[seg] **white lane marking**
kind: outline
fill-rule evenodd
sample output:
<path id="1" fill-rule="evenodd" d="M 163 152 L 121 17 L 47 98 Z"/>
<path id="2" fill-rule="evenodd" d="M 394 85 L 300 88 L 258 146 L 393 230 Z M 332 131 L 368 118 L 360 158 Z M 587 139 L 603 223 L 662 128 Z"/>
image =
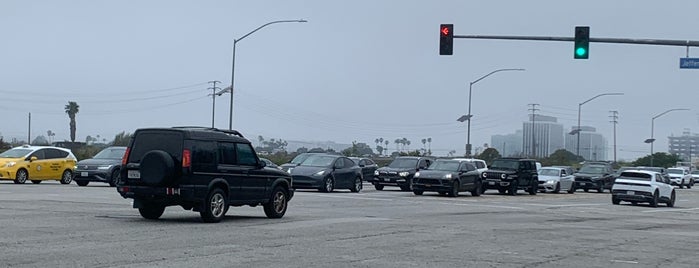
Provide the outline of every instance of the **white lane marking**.
<path id="1" fill-rule="evenodd" d="M 639 262 L 633 261 L 617 260 L 611 260 L 611 262 L 620 263 L 635 264 L 639 264 Z"/>
<path id="2" fill-rule="evenodd" d="M 609 205 L 605 203 L 581 204 L 548 204 L 528 203 L 517 203 L 520 205 L 534 206 L 549 207 L 569 207 L 586 206 L 584 207 L 591 206 L 598 206 Z"/>
<path id="3" fill-rule="evenodd" d="M 657 208 L 659 209 L 641 211 L 641 212 L 646 213 L 665 212 L 673 212 L 690 211 L 699 210 L 699 208 L 680 209 L 669 209 L 671 208 L 666 209 L 662 208 Z"/>
<path id="4" fill-rule="evenodd" d="M 452 205 L 462 206 L 475 207 L 482 207 L 497 208 L 510 209 L 521 210 L 525 210 L 525 208 L 510 206 L 489 205 L 483 204 L 466 204 L 450 203 L 442 202 L 439 204 Z"/>
<path id="5" fill-rule="evenodd" d="M 324 197 L 333 198 L 357 199 L 367 200 L 371 200 L 388 201 L 393 200 L 393 198 L 373 198 L 369 197 L 353 196 L 343 196 L 327 194 L 319 194 L 315 193 L 311 194 L 306 194 L 302 192 L 297 192 L 294 194 L 299 194 L 303 195 L 312 196 Z"/>

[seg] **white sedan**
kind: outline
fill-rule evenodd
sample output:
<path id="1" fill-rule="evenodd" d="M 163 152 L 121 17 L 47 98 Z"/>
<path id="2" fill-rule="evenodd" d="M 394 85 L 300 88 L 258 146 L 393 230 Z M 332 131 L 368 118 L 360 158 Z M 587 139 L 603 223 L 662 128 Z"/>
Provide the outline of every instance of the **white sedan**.
<path id="1" fill-rule="evenodd" d="M 544 167 L 539 170 L 538 174 L 539 186 L 539 191 L 545 192 L 546 191 L 550 191 L 554 193 L 558 193 L 563 190 L 569 193 L 575 193 L 573 170 L 568 167 Z"/>
<path id="2" fill-rule="evenodd" d="M 668 207 L 673 207 L 676 199 L 676 194 L 673 186 L 670 185 L 670 181 L 660 173 L 650 171 L 630 170 L 621 173 L 614 183 L 612 189 L 612 204 L 617 205 L 622 201 L 630 202 L 635 205 L 640 202 L 647 202 L 653 207 L 657 207 L 660 202 L 666 203 Z"/>

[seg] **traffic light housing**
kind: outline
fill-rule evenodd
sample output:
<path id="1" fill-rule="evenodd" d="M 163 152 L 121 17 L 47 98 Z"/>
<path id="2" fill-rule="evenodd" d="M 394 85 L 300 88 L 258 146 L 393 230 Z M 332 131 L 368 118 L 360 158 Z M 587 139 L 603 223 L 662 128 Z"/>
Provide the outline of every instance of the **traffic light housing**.
<path id="1" fill-rule="evenodd" d="M 575 27 L 574 50 L 574 59 L 589 59 L 589 32 L 590 26 L 577 26 Z"/>
<path id="2" fill-rule="evenodd" d="M 453 24 L 441 24 L 440 27 L 440 43 L 439 54 L 442 55 L 452 55 L 453 53 Z"/>

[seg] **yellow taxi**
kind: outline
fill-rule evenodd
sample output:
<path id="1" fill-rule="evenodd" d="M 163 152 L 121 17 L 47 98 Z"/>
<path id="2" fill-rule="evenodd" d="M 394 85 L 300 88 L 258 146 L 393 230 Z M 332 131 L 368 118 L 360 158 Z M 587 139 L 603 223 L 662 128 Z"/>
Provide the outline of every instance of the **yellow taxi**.
<path id="1" fill-rule="evenodd" d="M 73 153 L 68 149 L 58 147 L 44 146 L 25 146 L 15 147 L 0 154 L 0 180 L 12 180 L 17 184 L 22 184 L 29 180 L 33 183 L 37 184 L 44 180 L 58 180 L 62 184 L 67 184 L 71 183 L 77 160 Z"/>

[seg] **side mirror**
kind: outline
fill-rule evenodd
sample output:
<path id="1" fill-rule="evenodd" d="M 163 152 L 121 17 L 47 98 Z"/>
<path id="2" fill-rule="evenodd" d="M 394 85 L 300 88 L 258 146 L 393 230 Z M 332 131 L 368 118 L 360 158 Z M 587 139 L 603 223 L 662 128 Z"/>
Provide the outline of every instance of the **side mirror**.
<path id="1" fill-rule="evenodd" d="M 39 159 L 35 156 L 33 156 L 30 158 L 30 162 L 38 160 Z"/>
<path id="2" fill-rule="evenodd" d="M 258 166 L 259 168 L 263 168 L 267 166 L 267 163 L 264 161 L 259 161 Z"/>
<path id="3" fill-rule="evenodd" d="M 365 167 L 365 164 L 360 164 L 357 166 L 361 167 Z"/>

